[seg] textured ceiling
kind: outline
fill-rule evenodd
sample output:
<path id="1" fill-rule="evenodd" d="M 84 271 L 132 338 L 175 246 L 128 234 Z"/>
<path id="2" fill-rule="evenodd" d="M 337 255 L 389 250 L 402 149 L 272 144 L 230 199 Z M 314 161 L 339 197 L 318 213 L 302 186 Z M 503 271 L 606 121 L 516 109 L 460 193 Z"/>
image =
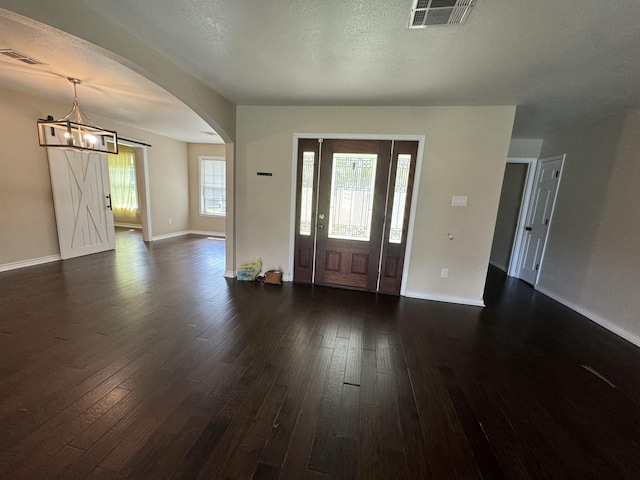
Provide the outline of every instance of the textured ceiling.
<path id="1" fill-rule="evenodd" d="M 200 132 L 213 132 L 212 128 L 190 109 L 177 99 L 143 77 L 122 65 L 87 48 L 84 43 L 53 29 L 41 29 L 0 15 L 0 49 L 12 48 L 45 64 L 43 65 L 29 65 L 0 55 L 0 85 L 17 90 L 32 93 L 66 103 L 68 107 L 63 111 L 47 113 L 58 119 L 68 113 L 72 105 L 73 87 L 66 78 L 70 76 L 83 80 L 83 84 L 78 87 L 78 95 L 82 108 L 90 119 L 100 116 L 175 139 L 192 143 L 223 143 L 221 138 Z"/>
<path id="2" fill-rule="evenodd" d="M 125 29 L 236 104 L 293 105 L 518 105 L 513 136 L 534 138 L 544 136 L 565 121 L 592 115 L 604 115 L 617 109 L 640 105 L 640 2 L 636 0 L 535 0 L 478 0 L 465 25 L 408 30 L 411 0 L 325 1 L 245 0 L 192 0 L 178 3 L 173 0 L 84 0 L 86 4 Z M 128 82 L 122 93 L 137 82 Z"/>

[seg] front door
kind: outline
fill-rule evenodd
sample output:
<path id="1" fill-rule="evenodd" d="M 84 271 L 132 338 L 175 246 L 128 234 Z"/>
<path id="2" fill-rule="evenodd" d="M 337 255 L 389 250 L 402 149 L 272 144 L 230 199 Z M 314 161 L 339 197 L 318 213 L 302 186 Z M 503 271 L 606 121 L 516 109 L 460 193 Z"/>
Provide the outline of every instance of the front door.
<path id="1" fill-rule="evenodd" d="M 382 140 L 350 140 L 326 139 L 322 141 L 305 139 L 299 142 L 296 250 L 294 262 L 294 280 L 298 281 L 349 287 L 396 294 L 400 292 L 411 196 L 417 151 L 417 142 Z"/>
<path id="2" fill-rule="evenodd" d="M 547 159 L 543 159 L 539 162 L 527 216 L 523 241 L 523 246 L 518 277 L 533 285 L 536 285 L 553 210 L 563 162 L 563 157 L 553 157 Z"/>
<path id="3" fill-rule="evenodd" d="M 107 154 L 100 153 L 48 148 L 48 155 L 61 257 L 65 259 L 115 249 L 115 236 L 113 215 L 111 205 Z"/>
<path id="4" fill-rule="evenodd" d="M 385 212 L 386 194 L 391 153 L 391 141 L 324 140 L 322 147 L 317 223 L 316 283 L 348 286 L 376 290 Z"/>

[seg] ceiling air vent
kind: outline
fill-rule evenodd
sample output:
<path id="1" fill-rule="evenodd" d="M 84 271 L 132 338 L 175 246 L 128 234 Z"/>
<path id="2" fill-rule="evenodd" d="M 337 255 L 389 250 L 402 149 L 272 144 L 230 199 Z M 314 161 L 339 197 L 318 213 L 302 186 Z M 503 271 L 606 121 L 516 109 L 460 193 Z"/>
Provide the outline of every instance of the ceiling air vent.
<path id="1" fill-rule="evenodd" d="M 0 55 L 31 65 L 44 65 L 44 63 L 26 55 L 16 51 L 12 49 L 0 49 Z"/>
<path id="2" fill-rule="evenodd" d="M 414 0 L 409 27 L 411 29 L 425 28 L 429 26 L 440 25 L 448 25 L 463 24 L 466 20 L 476 0 Z"/>

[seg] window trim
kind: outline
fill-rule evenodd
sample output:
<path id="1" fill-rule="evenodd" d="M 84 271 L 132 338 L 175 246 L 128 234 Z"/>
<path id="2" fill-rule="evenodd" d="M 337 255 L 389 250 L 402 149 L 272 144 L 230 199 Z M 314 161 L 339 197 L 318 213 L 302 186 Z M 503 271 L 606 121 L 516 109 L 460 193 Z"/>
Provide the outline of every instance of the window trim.
<path id="1" fill-rule="evenodd" d="M 210 160 L 223 162 L 225 165 L 225 204 L 226 202 L 226 158 L 221 156 L 200 155 L 198 158 L 198 193 L 199 215 L 205 217 L 226 218 L 226 211 L 223 213 L 203 213 L 203 191 L 202 193 L 203 185 L 203 163 Z"/>

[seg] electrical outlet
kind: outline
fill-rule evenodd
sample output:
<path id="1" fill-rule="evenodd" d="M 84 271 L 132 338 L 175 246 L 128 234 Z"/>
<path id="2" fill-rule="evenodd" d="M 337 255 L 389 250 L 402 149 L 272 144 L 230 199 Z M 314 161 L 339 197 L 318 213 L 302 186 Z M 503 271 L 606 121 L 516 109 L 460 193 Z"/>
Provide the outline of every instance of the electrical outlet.
<path id="1" fill-rule="evenodd" d="M 448 276 L 448 268 L 442 268 L 441 271 L 441 278 L 447 278 Z"/>
<path id="2" fill-rule="evenodd" d="M 172 220 L 170 217 L 168 220 L 168 224 L 171 225 L 172 225 Z"/>

